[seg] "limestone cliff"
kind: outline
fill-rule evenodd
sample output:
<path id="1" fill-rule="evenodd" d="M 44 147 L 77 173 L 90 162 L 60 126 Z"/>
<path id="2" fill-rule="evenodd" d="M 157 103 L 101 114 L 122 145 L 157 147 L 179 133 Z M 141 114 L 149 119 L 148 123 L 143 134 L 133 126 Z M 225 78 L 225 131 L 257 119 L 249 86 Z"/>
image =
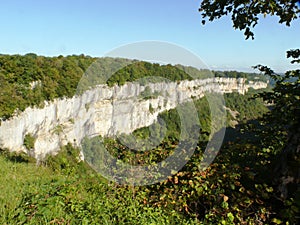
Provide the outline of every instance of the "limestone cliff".
<path id="1" fill-rule="evenodd" d="M 95 134 L 106 136 L 112 136 L 118 133 L 129 133 L 139 128 L 151 125 L 157 118 L 158 114 L 163 111 L 175 108 L 177 104 L 187 101 L 192 97 L 197 98 L 202 98 L 205 92 L 219 92 L 226 93 L 236 91 L 243 94 L 251 87 L 255 89 L 267 88 L 267 83 L 259 82 L 254 82 L 246 84 L 245 79 L 223 78 L 208 78 L 210 79 L 194 80 L 190 81 L 153 83 L 142 85 L 138 83 L 127 83 L 122 86 L 117 86 L 109 87 L 106 85 L 100 85 L 93 89 L 85 92 L 82 95 L 67 99 L 57 99 L 52 102 L 46 102 L 44 108 L 28 108 L 23 112 L 6 121 L 2 121 L 0 128 L 0 148 L 5 148 L 11 151 L 27 151 L 23 144 L 25 135 L 30 134 L 35 137 L 35 145 L 31 152 L 33 156 L 39 159 L 45 157 L 46 154 L 57 152 L 61 146 L 65 145 L 69 142 L 79 147 L 81 140 L 86 136 L 91 136 Z M 152 98 L 145 97 L 145 90 L 148 85 L 152 93 Z"/>

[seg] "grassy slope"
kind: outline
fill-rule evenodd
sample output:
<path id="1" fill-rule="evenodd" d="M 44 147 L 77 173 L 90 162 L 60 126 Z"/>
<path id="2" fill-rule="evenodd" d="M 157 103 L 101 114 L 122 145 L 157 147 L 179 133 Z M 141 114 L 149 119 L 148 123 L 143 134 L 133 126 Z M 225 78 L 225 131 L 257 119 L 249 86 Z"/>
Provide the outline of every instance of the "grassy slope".
<path id="1" fill-rule="evenodd" d="M 6 157 L 0 154 L 0 171 L 2 175 L 0 178 L 0 224 L 174 224 L 178 223 L 185 224 L 193 224 L 193 221 L 184 218 L 177 212 L 164 211 L 164 209 L 152 207 L 142 203 L 143 199 L 144 193 L 136 193 L 135 190 L 129 187 L 119 187 L 113 184 L 107 183 L 103 178 L 96 176 L 83 162 L 75 166 L 72 161 L 68 166 L 61 164 L 66 155 L 65 152 L 57 158 L 51 158 L 58 164 L 63 167 L 58 170 L 51 165 L 50 167 L 46 166 L 38 166 L 34 163 L 22 162 L 12 162 Z"/>
<path id="2" fill-rule="evenodd" d="M 23 163 L 13 162 L 9 160 L 4 156 L 0 156 L 0 191 L 1 189 L 0 198 L 0 224 L 4 224 L 8 223 L 7 219 L 12 217 L 24 194 L 30 190 L 32 192 L 38 192 L 39 187 L 43 184 L 51 181 L 55 177 L 62 179 L 64 178 L 53 173 L 51 169 L 44 167 L 38 167 L 32 163 Z"/>

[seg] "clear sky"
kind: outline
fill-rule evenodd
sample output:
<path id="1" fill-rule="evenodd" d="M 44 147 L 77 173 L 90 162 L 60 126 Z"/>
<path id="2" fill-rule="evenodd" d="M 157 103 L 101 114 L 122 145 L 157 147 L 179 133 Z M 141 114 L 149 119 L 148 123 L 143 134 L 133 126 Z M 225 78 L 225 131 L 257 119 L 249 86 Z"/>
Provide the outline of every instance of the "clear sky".
<path id="1" fill-rule="evenodd" d="M 107 52 L 121 45 L 139 41 L 151 40 L 164 41 L 179 45 L 191 51 L 197 55 L 212 69 L 234 69 L 244 71 L 252 71 L 251 66 L 258 64 L 268 65 L 278 72 L 293 68 L 285 58 L 287 49 L 300 48 L 300 19 L 293 22 L 291 28 L 278 24 L 278 19 L 269 17 L 262 19 L 255 29 L 255 40 L 245 40 L 242 32 L 233 29 L 230 18 L 226 18 L 201 26 L 201 17 L 198 9 L 201 1 L 189 0 L 69 0 L 10 0 L 0 2 L 0 54 L 17 54 L 34 53 L 48 56 L 78 54 L 82 54 L 94 56 L 102 56 Z"/>

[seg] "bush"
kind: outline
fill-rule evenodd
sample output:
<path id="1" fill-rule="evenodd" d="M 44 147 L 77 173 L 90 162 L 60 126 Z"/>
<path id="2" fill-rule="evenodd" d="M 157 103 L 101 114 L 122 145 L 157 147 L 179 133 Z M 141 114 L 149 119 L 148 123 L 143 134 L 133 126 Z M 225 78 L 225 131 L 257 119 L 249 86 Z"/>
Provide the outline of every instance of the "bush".
<path id="1" fill-rule="evenodd" d="M 26 134 L 24 138 L 23 145 L 27 148 L 25 149 L 30 150 L 34 149 L 35 139 L 36 141 L 35 137 L 30 134 Z"/>

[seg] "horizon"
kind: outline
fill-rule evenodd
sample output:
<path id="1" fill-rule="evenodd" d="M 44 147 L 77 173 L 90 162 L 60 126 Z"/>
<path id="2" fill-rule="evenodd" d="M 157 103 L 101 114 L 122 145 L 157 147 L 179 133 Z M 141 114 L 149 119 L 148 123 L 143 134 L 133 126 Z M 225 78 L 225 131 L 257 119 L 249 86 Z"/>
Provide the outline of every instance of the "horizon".
<path id="1" fill-rule="evenodd" d="M 77 0 L 71 2 L 67 1 L 38 2 L 32 1 L 20 2 L 14 0 L 3 3 L 0 12 L 0 19 L 5 22 L 0 25 L 3 34 L 0 38 L 0 54 L 18 54 L 22 55 L 32 53 L 43 56 L 76 55 L 84 54 L 93 57 L 102 57 L 111 50 L 127 44 L 149 40 L 154 40 L 171 43 L 182 47 L 195 54 L 212 70 L 251 72 L 260 72 L 251 67 L 260 64 L 268 66 L 278 73 L 297 68 L 286 59 L 286 50 L 299 47 L 298 37 L 300 21 L 296 20 L 292 22 L 290 28 L 278 23 L 278 19 L 273 17 L 260 18 L 260 23 L 254 28 L 255 40 L 246 40 L 242 31 L 234 30 L 229 16 L 207 24 L 205 26 L 201 25 L 201 16 L 198 11 L 201 1 L 194 2 L 190 0 L 183 2 L 178 0 L 170 2 L 153 1 L 149 2 L 142 2 L 135 0 L 131 0 L 119 2 L 94 1 L 92 0 L 84 2 Z"/>

